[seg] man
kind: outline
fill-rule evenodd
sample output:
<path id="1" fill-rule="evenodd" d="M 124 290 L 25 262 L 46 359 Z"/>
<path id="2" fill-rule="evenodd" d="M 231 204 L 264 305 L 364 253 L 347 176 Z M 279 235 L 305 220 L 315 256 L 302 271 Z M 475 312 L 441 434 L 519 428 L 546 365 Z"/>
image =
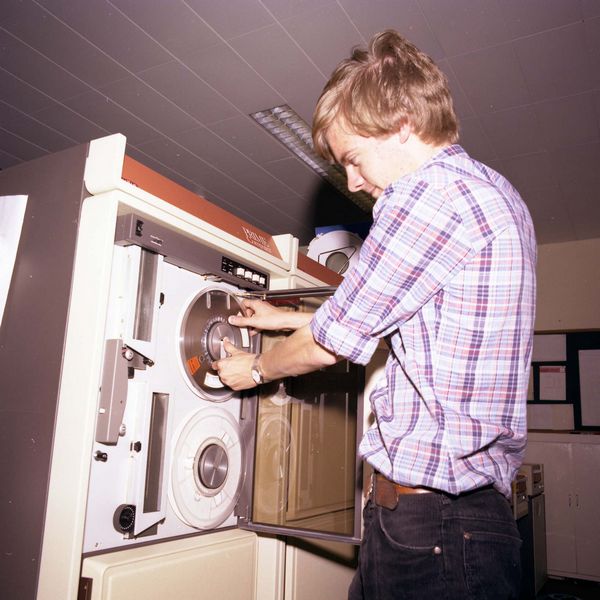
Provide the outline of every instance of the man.
<path id="1" fill-rule="evenodd" d="M 214 363 L 223 382 L 237 390 L 252 387 L 257 382 L 301 374 L 333 363 L 341 357 L 366 365 L 382 337 L 391 348 L 384 376 L 369 398 L 377 422 L 366 433 L 360 447 L 361 456 L 377 471 L 364 513 L 364 532 L 357 572 L 350 590 L 350 598 L 388 599 L 399 598 L 462 600 L 469 598 L 517 598 L 520 577 L 518 532 L 507 499 L 526 444 L 526 399 L 534 317 L 536 243 L 530 216 L 518 193 L 502 176 L 471 158 L 457 145 L 458 127 L 446 79 L 431 59 L 393 30 L 375 35 L 368 50 L 357 50 L 337 67 L 319 99 L 314 116 L 313 137 L 317 151 L 345 167 L 350 191 L 364 190 L 376 198 L 371 230 L 362 247 L 357 265 L 349 272 L 333 296 L 311 317 L 285 314 L 263 302 L 246 302 L 246 315 L 232 318 L 232 324 L 263 329 L 295 329 L 294 333 L 270 351 L 255 357 L 224 344 L 231 357 Z"/>

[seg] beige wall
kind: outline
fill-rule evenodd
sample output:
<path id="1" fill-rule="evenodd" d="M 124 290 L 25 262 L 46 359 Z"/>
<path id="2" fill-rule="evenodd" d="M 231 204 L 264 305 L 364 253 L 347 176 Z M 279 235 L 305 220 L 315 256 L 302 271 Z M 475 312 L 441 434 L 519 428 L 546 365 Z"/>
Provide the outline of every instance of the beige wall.
<path id="1" fill-rule="evenodd" d="M 536 331 L 551 331 L 596 329 L 600 328 L 600 238 L 580 241 L 541 245 L 538 249 L 537 283 L 538 285 L 536 321 L 535 326 Z M 573 405 L 528 404 L 528 429 L 571 431 L 574 427 Z"/>
<path id="2" fill-rule="evenodd" d="M 600 329 L 600 238 L 580 241 L 541 245 L 538 249 L 537 281 L 538 285 L 537 308 L 535 331 L 596 329 Z"/>

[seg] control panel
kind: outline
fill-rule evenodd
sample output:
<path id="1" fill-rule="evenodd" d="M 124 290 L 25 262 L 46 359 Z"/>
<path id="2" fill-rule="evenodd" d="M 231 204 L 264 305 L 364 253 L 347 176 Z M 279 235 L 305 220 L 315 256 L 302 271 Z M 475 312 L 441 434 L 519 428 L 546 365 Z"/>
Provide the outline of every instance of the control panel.
<path id="1" fill-rule="evenodd" d="M 268 285 L 268 276 L 264 273 L 224 256 L 223 255 L 222 260 L 221 272 L 229 274 L 241 279 L 259 286 L 264 289 L 267 289 Z"/>

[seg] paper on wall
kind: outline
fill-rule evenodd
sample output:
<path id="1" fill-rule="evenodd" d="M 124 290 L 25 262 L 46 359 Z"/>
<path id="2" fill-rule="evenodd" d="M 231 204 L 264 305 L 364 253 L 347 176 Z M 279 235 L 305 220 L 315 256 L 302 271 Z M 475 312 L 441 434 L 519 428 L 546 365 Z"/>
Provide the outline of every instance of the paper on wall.
<path id="1" fill-rule="evenodd" d="M 600 426 L 600 349 L 592 349 L 588 350 L 579 350 L 578 354 L 579 362 L 580 395 L 581 409 L 581 424 L 584 426 Z"/>
<path id="2" fill-rule="evenodd" d="M 562 401 L 566 401 L 566 366 L 559 366 L 543 365 L 539 367 L 539 381 L 540 389 L 539 394 L 541 400 Z"/>
<path id="3" fill-rule="evenodd" d="M 9 291 L 10 284 L 14 267 L 24 218 L 27 200 L 27 195 L 17 195 L 13 196 L 0 196 L 0 326 L 1 326 Z"/>

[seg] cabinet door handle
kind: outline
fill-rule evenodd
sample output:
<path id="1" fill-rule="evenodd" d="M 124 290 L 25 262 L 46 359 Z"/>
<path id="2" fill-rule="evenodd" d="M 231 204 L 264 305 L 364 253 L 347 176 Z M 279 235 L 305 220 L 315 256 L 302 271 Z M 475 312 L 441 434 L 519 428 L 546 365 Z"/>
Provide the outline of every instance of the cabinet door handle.
<path id="1" fill-rule="evenodd" d="M 579 508 L 580 507 L 579 500 L 579 494 L 577 494 L 575 495 L 576 503 L 576 508 Z"/>
<path id="2" fill-rule="evenodd" d="M 572 504 L 572 494 L 569 493 L 568 496 L 568 507 L 571 508 Z"/>

